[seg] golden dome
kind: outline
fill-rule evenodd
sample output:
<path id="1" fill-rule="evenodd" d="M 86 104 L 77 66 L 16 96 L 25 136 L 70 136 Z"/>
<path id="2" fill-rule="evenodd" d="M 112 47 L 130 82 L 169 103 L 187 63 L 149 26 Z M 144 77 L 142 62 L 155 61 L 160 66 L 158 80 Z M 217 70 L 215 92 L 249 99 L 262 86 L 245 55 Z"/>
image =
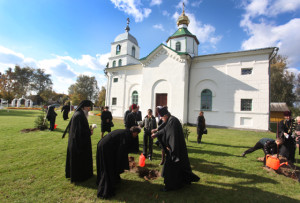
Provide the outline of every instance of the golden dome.
<path id="1" fill-rule="evenodd" d="M 186 24 L 188 27 L 188 25 L 190 22 L 188 16 L 185 15 L 184 6 L 184 2 L 183 4 L 183 9 L 182 13 L 178 18 L 177 22 L 177 26 L 181 25 L 182 24 Z"/>

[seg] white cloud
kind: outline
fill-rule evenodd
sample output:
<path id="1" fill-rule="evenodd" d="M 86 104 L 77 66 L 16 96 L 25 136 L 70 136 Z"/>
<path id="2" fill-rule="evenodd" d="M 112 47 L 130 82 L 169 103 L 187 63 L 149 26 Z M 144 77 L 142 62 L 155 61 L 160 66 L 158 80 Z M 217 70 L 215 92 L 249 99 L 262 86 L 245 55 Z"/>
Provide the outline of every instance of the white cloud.
<path id="1" fill-rule="evenodd" d="M 197 0 L 199 1 L 195 1 L 191 3 L 191 6 L 194 7 L 199 7 L 200 5 L 203 1 L 204 0 Z"/>
<path id="2" fill-rule="evenodd" d="M 300 27 L 300 18 L 295 18 L 285 23 L 279 24 L 274 23 L 273 17 L 277 17 L 276 15 L 288 12 L 292 12 L 300 8 L 300 0 L 284 0 L 286 1 L 278 0 L 252 0 L 249 4 L 245 4 L 245 13 L 239 25 L 245 30 L 250 37 L 242 42 L 242 49 L 252 49 L 259 48 L 270 47 L 274 46 L 279 47 L 279 53 L 288 57 L 290 67 L 295 69 L 295 67 L 299 68 L 300 60 L 300 55 L 299 51 L 300 43 L 300 37 L 299 33 Z"/>
<path id="3" fill-rule="evenodd" d="M 19 64 L 23 62 L 24 60 L 24 55 L 20 53 L 17 53 L 9 49 L 2 46 L 0 46 L 0 63 L 5 64 Z"/>
<path id="4" fill-rule="evenodd" d="M 133 16 L 135 20 L 135 22 L 142 22 L 144 18 L 147 18 L 150 14 L 152 10 L 148 8 L 141 8 L 142 5 L 140 0 L 111 0 L 111 1 L 115 6 L 115 7 L 129 15 Z"/>
<path id="5" fill-rule="evenodd" d="M 170 13 L 168 11 L 164 10 L 163 10 L 162 14 L 164 15 L 162 16 L 170 16 Z"/>
<path id="6" fill-rule="evenodd" d="M 256 17 L 260 15 L 269 16 L 269 17 L 273 17 L 279 14 L 289 12 L 294 12 L 298 9 L 300 8 L 300 0 L 252 0 L 249 4 L 246 2 L 244 2 L 246 13 L 251 17 Z"/>
<path id="7" fill-rule="evenodd" d="M 61 56 L 55 55 L 51 58 L 38 61 L 32 58 L 25 57 L 22 53 L 18 53 L 12 50 L 2 46 L 0 46 L 0 72 L 5 72 L 8 67 L 14 68 L 16 64 L 22 67 L 27 66 L 34 68 L 44 69 L 47 74 L 51 74 L 51 78 L 53 82 L 53 89 L 57 92 L 62 92 L 67 93 L 68 87 L 76 82 L 76 77 L 81 74 L 92 76 L 96 76 L 97 81 L 101 85 L 105 85 L 106 79 L 102 70 L 104 69 L 110 55 L 110 53 L 102 54 L 98 54 L 94 57 L 89 55 L 82 55 L 80 59 L 73 58 L 70 56 Z"/>
<path id="8" fill-rule="evenodd" d="M 202 24 L 202 22 L 197 20 L 194 14 L 185 12 L 185 13 L 188 17 L 190 21 L 190 23 L 188 27 L 189 31 L 193 34 L 196 35 L 200 43 L 208 44 L 211 46 L 207 46 L 211 48 L 216 48 L 215 46 L 222 38 L 223 37 L 219 35 L 215 35 L 215 27 L 209 24 Z M 177 12 L 173 14 L 173 19 L 177 21 L 178 18 L 180 14 Z"/>
<path id="9" fill-rule="evenodd" d="M 152 28 L 158 29 L 162 31 L 164 31 L 165 30 L 162 24 L 157 24 L 152 26 L 154 27 Z"/>
<path id="10" fill-rule="evenodd" d="M 151 6 L 153 6 L 162 4 L 162 0 L 151 0 L 150 5 Z"/>

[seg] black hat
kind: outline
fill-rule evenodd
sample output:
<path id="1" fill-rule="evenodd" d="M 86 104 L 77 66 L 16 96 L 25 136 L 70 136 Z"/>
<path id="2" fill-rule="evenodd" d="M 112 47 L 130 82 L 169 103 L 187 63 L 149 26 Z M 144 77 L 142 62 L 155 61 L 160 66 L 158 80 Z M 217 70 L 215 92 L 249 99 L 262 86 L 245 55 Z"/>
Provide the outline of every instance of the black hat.
<path id="1" fill-rule="evenodd" d="M 84 107 L 92 107 L 93 105 L 92 101 L 88 100 L 85 100 L 81 101 L 81 102 L 76 109 L 76 111 L 77 111 Z"/>
<path id="2" fill-rule="evenodd" d="M 162 117 L 170 112 L 168 112 L 168 107 L 166 106 L 162 107 L 158 107 L 158 112 L 161 117 Z"/>

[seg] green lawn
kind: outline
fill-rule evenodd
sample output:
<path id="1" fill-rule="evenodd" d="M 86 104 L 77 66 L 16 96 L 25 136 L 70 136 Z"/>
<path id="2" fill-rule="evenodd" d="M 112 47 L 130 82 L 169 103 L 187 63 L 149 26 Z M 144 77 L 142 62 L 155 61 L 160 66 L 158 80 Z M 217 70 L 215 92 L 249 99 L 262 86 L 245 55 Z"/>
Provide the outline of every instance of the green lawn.
<path id="1" fill-rule="evenodd" d="M 244 150 L 252 146 L 261 138 L 266 137 L 275 138 L 275 134 L 271 133 L 243 131 L 224 129 L 208 128 L 209 134 L 203 137 L 204 144 L 198 145 L 196 141 L 196 127 L 190 127 L 191 133 L 187 143 L 191 165 L 194 173 L 201 177 L 200 181 L 177 191 L 164 193 L 158 190 L 164 185 L 162 177 L 152 181 L 146 181 L 134 173 L 128 172 L 121 175 L 122 181 L 117 187 L 116 196 L 108 201 L 115 202 L 300 202 L 300 184 L 292 179 L 262 169 L 262 163 L 255 159 L 263 156 L 262 150 L 250 154 L 245 158 L 238 157 Z M 100 116 L 90 116 L 89 120 L 90 124 L 94 123 L 98 125 L 92 137 L 94 160 L 94 177 L 87 181 L 79 184 L 72 184 L 64 176 L 65 163 L 67 144 L 67 138 L 61 139 L 62 134 L 68 122 L 63 120 L 59 110 L 57 118 L 58 129 L 52 132 L 48 131 L 21 133 L 20 130 L 34 127 L 34 121 L 41 111 L 17 110 L 0 110 L 0 202 L 87 202 L 104 201 L 96 197 L 97 188 L 95 184 L 96 178 L 96 164 L 95 160 L 96 146 L 100 138 Z M 160 149 L 154 146 L 154 161 L 145 163 L 150 167 L 161 169 L 158 165 L 160 161 Z M 114 120 L 115 127 L 112 129 L 123 128 L 122 120 Z M 142 148 L 142 134 L 140 134 L 140 151 Z M 138 154 L 131 154 L 138 160 Z M 299 155 L 295 155 L 299 163 Z"/>

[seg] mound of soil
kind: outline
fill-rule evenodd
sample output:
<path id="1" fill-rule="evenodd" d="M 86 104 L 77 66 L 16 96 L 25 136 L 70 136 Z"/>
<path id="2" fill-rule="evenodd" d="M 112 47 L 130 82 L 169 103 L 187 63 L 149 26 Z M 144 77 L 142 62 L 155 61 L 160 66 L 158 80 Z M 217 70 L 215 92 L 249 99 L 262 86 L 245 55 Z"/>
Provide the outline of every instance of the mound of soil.
<path id="1" fill-rule="evenodd" d="M 161 176 L 159 170 L 155 169 L 150 169 L 146 167 L 141 167 L 136 164 L 134 160 L 134 157 L 129 157 L 129 168 L 131 172 L 133 172 L 138 173 L 139 177 L 144 178 L 146 180 L 153 180 Z"/>
<path id="2" fill-rule="evenodd" d="M 34 132 L 34 131 L 38 131 L 41 129 L 35 128 L 31 128 L 27 129 L 24 129 L 19 132 L 25 133 Z"/>
<path id="3" fill-rule="evenodd" d="M 296 181 L 300 182 L 300 167 L 299 167 L 295 165 L 291 162 L 286 159 L 285 157 L 281 156 L 279 156 L 280 163 L 288 162 L 288 165 L 284 165 L 279 168 L 278 170 L 274 170 L 268 167 L 264 167 L 266 170 L 271 171 L 278 174 L 281 174 L 287 177 L 291 178 Z M 257 159 L 260 161 L 264 161 L 262 160 L 265 158 L 261 157 Z"/>

